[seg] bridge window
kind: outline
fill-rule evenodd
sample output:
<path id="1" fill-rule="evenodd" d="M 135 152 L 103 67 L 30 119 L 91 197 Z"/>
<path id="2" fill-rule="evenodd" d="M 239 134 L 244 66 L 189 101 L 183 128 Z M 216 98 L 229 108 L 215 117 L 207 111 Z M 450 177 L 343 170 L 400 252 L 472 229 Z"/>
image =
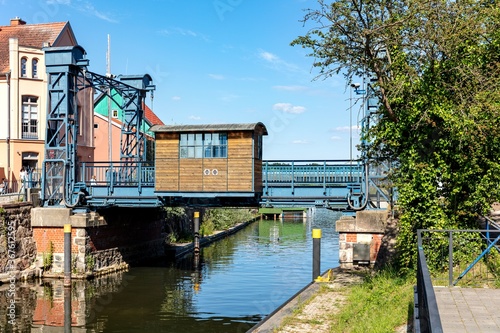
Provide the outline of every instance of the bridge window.
<path id="1" fill-rule="evenodd" d="M 38 127 L 38 98 L 34 96 L 22 96 L 22 139 L 38 139 L 37 129 Z"/>
<path id="2" fill-rule="evenodd" d="M 189 133 L 185 134 L 180 134 L 180 158 L 227 158 L 227 133 Z"/>

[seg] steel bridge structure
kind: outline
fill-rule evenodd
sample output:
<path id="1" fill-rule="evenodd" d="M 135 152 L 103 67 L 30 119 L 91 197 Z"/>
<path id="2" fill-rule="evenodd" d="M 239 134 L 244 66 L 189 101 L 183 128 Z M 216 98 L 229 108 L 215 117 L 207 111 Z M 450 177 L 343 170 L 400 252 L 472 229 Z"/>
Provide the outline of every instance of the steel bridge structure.
<path id="1" fill-rule="evenodd" d="M 90 209 L 113 206 L 124 207 L 154 207 L 166 205 L 198 205 L 202 204 L 215 205 L 220 204 L 216 196 L 203 201 L 202 194 L 194 193 L 181 198 L 169 197 L 165 198 L 155 194 L 155 163 L 146 160 L 145 137 L 141 131 L 144 111 L 143 107 L 146 94 L 152 92 L 155 88 L 149 75 L 124 76 L 100 75 L 87 70 L 89 62 L 85 57 L 85 50 L 79 46 L 68 47 L 50 47 L 44 49 L 48 79 L 48 107 L 45 157 L 42 167 L 41 202 L 44 207 L 63 207 Z M 371 166 L 365 157 L 358 160 L 275 160 L 263 161 L 262 180 L 263 192 L 253 203 L 264 206 L 323 206 L 331 209 L 352 211 L 383 208 L 392 200 L 391 189 L 385 181 L 389 165 Z M 79 114 L 77 108 L 77 93 L 91 88 L 113 97 L 108 92 L 112 90 L 117 91 L 123 98 L 124 119 L 122 120 L 120 161 L 92 162 L 79 162 L 77 158 Z M 373 98 L 366 95 L 368 113 Z M 362 126 L 368 126 L 369 117 L 365 117 Z M 92 176 L 97 176 L 95 182 Z"/>
<path id="2" fill-rule="evenodd" d="M 386 183 L 386 167 L 380 167 L 369 170 L 359 161 L 337 160 L 302 160 L 298 161 L 288 160 L 271 160 L 263 162 L 263 193 L 258 204 L 264 206 L 321 206 L 336 210 L 356 210 L 385 208 L 387 204 L 391 202 L 391 192 Z M 84 184 L 87 191 L 86 204 L 90 207 L 121 206 L 146 206 L 150 207 L 166 205 L 218 205 L 217 197 L 213 197 L 211 201 L 195 200 L 199 196 L 195 193 L 177 198 L 164 198 L 155 194 L 155 167 L 146 162 L 141 161 L 133 164 L 121 162 L 102 162 L 80 163 L 78 184 Z M 94 174 L 99 181 L 93 182 L 91 178 Z M 242 202 L 243 206 L 248 202 Z"/>

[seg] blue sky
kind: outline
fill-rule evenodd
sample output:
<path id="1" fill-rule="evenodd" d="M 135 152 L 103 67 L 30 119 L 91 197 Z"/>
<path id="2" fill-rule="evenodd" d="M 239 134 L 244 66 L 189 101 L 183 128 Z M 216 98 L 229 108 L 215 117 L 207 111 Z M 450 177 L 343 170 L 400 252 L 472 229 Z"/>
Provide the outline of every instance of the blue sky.
<path id="1" fill-rule="evenodd" d="M 139 1 L 118 0 L 0 0 L 0 25 L 8 25 L 11 18 L 18 16 L 29 23 L 69 21 L 79 43 L 86 51 L 90 64 L 89 71 L 106 74 L 106 54 L 108 33 L 111 41 L 111 73 L 116 74 L 150 74 L 156 86 L 153 103 L 148 99 L 148 103 L 165 124 L 191 124 L 264 122 L 270 134 L 264 139 L 264 159 L 347 159 L 350 155 L 350 131 L 353 135 L 353 157 L 357 156 L 359 104 L 352 107 L 352 132 L 350 128 L 350 93 L 342 76 L 313 81 L 318 72 L 312 65 L 313 58 L 306 56 L 309 50 L 290 46 L 290 41 L 308 31 L 300 21 L 304 15 L 304 9 L 317 7 L 316 0 L 146 0 Z"/>

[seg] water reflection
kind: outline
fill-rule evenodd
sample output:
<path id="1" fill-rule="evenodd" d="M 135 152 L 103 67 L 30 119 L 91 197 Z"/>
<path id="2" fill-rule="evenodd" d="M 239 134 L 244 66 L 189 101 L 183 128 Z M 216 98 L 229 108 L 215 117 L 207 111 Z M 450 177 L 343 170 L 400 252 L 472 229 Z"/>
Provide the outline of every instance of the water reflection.
<path id="1" fill-rule="evenodd" d="M 189 255 L 178 261 L 158 260 L 133 268 L 128 272 L 120 273 L 89 281 L 73 281 L 71 290 L 64 288 L 61 279 L 28 284 L 18 284 L 16 298 L 16 326 L 12 327 L 7 321 L 4 306 L 8 301 L 5 290 L 0 285 L 0 332 L 7 332 L 218 332 L 245 332 L 308 283 L 311 277 L 312 253 L 311 228 L 323 229 L 322 252 L 322 271 L 338 265 L 338 238 L 334 230 L 334 222 L 338 216 L 325 211 L 318 211 L 313 217 L 306 220 L 256 222 L 234 235 L 202 249 L 199 256 Z"/>

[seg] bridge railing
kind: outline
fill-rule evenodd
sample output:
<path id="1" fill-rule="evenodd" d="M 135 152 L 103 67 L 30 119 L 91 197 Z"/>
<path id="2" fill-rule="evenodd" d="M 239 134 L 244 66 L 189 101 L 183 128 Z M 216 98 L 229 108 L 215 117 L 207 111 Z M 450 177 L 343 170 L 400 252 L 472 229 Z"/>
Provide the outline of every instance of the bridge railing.
<path id="1" fill-rule="evenodd" d="M 154 186 L 155 180 L 155 167 L 149 162 L 120 162 L 84 162 L 80 164 L 78 181 L 90 186 L 146 186 Z"/>
<path id="2" fill-rule="evenodd" d="M 482 287 L 488 285 L 493 286 L 499 283 L 500 267 L 498 264 L 500 257 L 500 226 L 493 221 L 486 220 L 485 229 L 479 230 L 420 230 L 421 245 L 426 254 L 432 280 L 434 286 Z"/>
<path id="3" fill-rule="evenodd" d="M 415 302 L 414 325 L 416 333 L 417 332 L 442 333 L 443 331 L 436 298 L 426 257 L 422 243 L 422 230 L 418 230 L 418 240 L 417 244 L 418 248 L 417 259 L 417 284 L 415 290 L 414 300 Z"/>
<path id="4" fill-rule="evenodd" d="M 319 186 L 335 184 L 360 183 L 362 179 L 362 166 L 355 161 L 343 160 L 267 160 L 263 162 L 263 180 L 264 186 L 271 185 L 288 185 L 293 184 L 298 185 Z"/>

